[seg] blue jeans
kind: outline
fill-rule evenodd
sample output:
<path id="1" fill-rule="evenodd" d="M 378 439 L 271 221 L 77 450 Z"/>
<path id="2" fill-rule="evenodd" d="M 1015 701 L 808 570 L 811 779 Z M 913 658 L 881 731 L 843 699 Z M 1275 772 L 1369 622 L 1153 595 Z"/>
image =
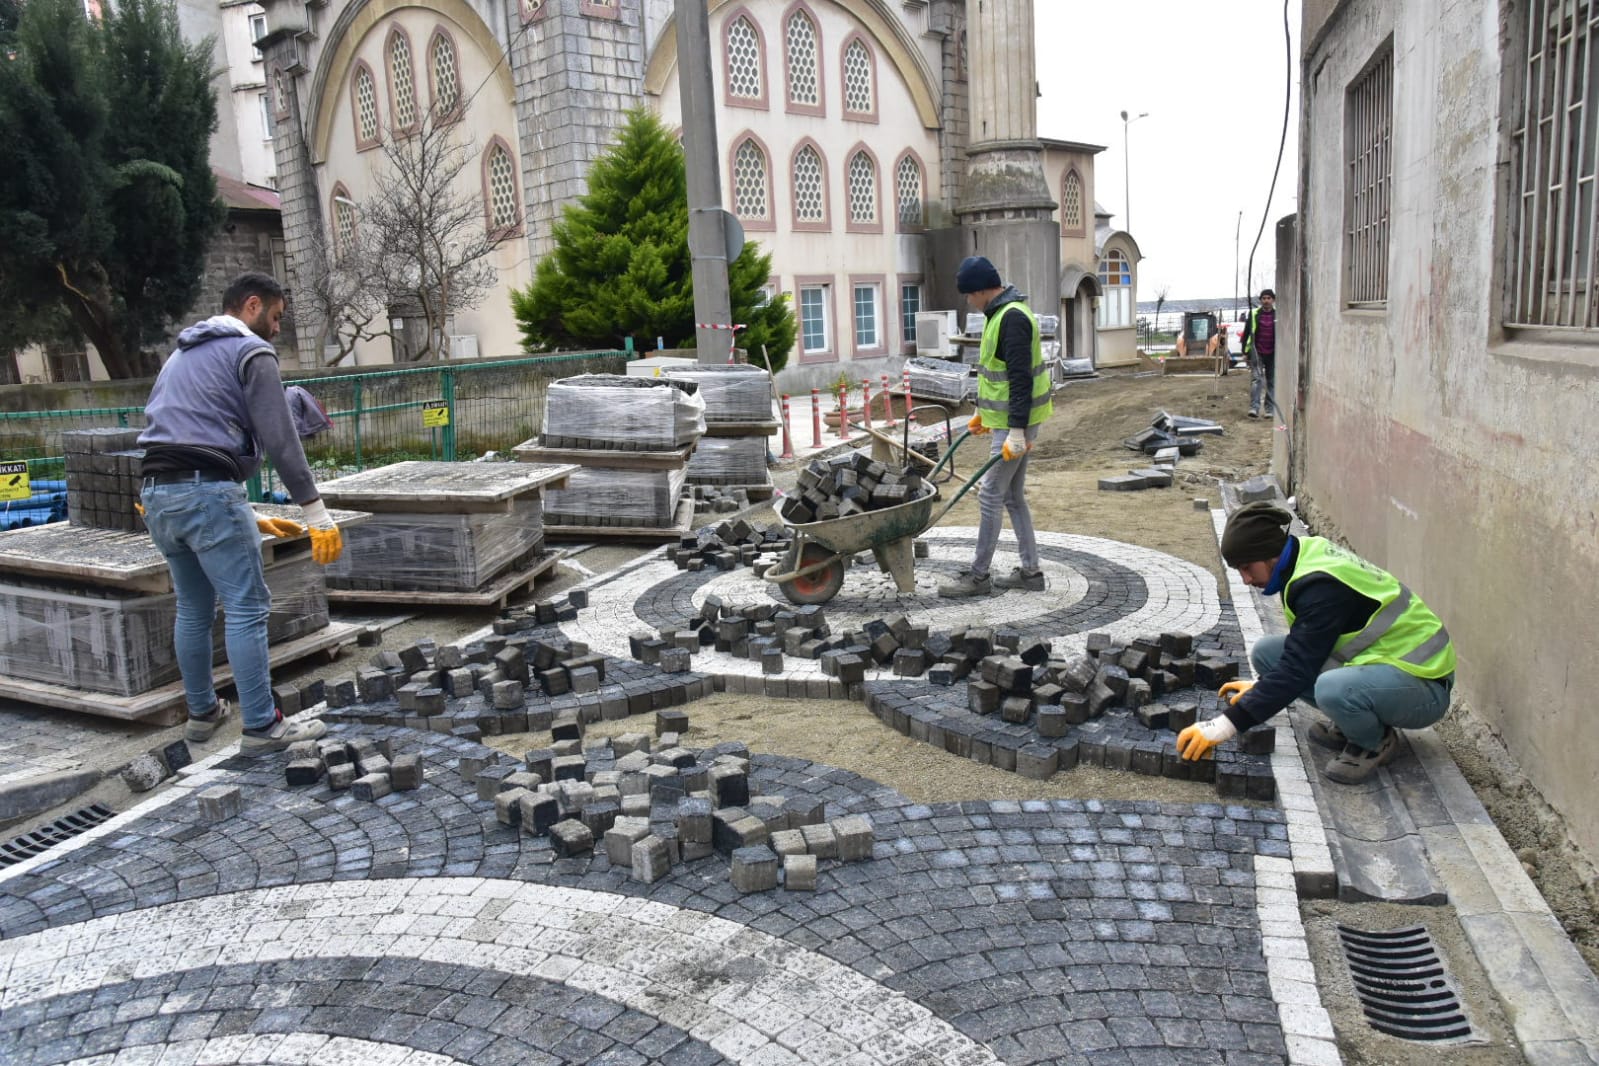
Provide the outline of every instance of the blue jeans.
<path id="1" fill-rule="evenodd" d="M 175 649 L 191 718 L 209 713 L 217 702 L 212 675 L 214 618 L 219 597 L 224 611 L 227 658 L 232 669 L 244 728 L 266 728 L 276 715 L 270 684 L 268 624 L 271 602 L 263 571 L 260 534 L 242 485 L 229 481 L 195 482 L 155 485 L 146 482 L 141 494 L 147 529 L 168 563 L 176 593 Z"/>
<path id="2" fill-rule="evenodd" d="M 1385 727 L 1421 729 L 1432 725 L 1444 717 L 1449 705 L 1454 676 L 1437 680 L 1418 678 L 1390 665 L 1375 664 L 1326 668 L 1318 676 L 1312 689 L 1300 697 L 1324 713 L 1352 743 L 1371 752 L 1380 746 Z M 1250 652 L 1250 663 L 1257 679 L 1272 671 L 1281 658 L 1285 637 L 1278 635 L 1261 636 Z"/>
<path id="3" fill-rule="evenodd" d="M 1016 460 L 998 462 L 988 470 L 978 486 L 980 521 L 975 558 L 971 570 L 976 577 L 988 574 L 1003 522 L 1003 514 L 1008 512 L 1017 542 L 1023 568 L 1031 572 L 1041 569 L 1031 514 L 1025 498 L 1025 479 L 1030 453 Z M 1009 431 L 995 428 L 991 433 L 991 456 L 1000 454 Z M 1025 429 L 1026 440 L 1031 443 L 1037 439 L 1039 427 L 1035 425 Z"/>

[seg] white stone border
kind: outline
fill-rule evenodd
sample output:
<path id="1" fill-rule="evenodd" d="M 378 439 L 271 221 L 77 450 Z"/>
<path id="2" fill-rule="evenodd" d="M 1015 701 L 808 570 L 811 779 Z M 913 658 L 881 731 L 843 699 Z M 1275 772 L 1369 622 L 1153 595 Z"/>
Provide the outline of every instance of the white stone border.
<path id="1" fill-rule="evenodd" d="M 308 884 L 245 891 L 116 914 L 0 941 L 0 1010 L 116 983 L 213 966 L 250 965 L 280 960 L 359 957 L 415 959 L 537 977 L 603 997 L 689 1033 L 733 1062 L 777 1066 L 819 1063 L 920 1061 L 965 1066 L 999 1066 L 1000 1059 L 913 1000 L 820 954 L 713 915 L 640 898 L 500 879 L 409 878 Z"/>
<path id="2" fill-rule="evenodd" d="M 334 1064 L 359 1064 L 363 1066 L 459 1066 L 459 1059 L 394 1043 L 300 1032 L 264 1034 L 248 1034 L 165 1043 L 124 1046 L 117 1051 L 72 1060 L 64 1066 L 248 1066 L 330 1066 Z"/>

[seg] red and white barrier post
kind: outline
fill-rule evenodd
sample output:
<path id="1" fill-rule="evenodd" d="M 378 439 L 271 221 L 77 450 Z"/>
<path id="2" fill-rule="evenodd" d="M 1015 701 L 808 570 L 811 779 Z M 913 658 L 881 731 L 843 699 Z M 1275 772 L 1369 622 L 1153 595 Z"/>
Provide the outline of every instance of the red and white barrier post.
<path id="1" fill-rule="evenodd" d="M 823 432 L 822 428 L 823 422 L 819 388 L 811 388 L 811 395 L 813 430 L 813 448 L 819 449 L 823 447 Z"/>
<path id="2" fill-rule="evenodd" d="M 847 402 L 847 387 L 841 386 L 838 395 L 838 404 L 839 418 L 838 435 L 840 439 L 847 439 L 848 435 L 847 428 L 848 415 Z"/>
<path id="3" fill-rule="evenodd" d="M 782 435 L 783 447 L 780 458 L 785 459 L 791 459 L 795 457 L 795 453 L 792 441 L 790 426 L 790 398 L 788 394 L 782 394 L 780 404 L 782 423 Z"/>
<path id="4" fill-rule="evenodd" d="M 897 425 L 893 402 L 893 395 L 888 375 L 885 373 L 880 376 L 882 397 L 885 411 L 885 421 L 890 428 Z"/>
<path id="5" fill-rule="evenodd" d="M 904 402 L 907 414 L 907 420 L 909 420 L 912 407 L 911 380 L 910 372 L 907 365 L 903 370 L 903 388 Z"/>
<path id="6" fill-rule="evenodd" d="M 871 414 L 872 406 L 872 399 L 870 391 L 871 384 L 870 379 L 863 379 L 862 383 L 863 389 L 863 414 L 865 427 L 869 430 L 872 428 L 872 418 Z"/>

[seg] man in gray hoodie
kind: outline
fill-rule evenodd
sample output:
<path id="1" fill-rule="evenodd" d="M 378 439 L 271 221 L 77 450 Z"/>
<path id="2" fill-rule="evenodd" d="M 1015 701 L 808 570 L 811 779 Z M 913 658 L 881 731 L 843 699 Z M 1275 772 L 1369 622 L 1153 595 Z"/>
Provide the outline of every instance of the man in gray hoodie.
<path id="1" fill-rule="evenodd" d="M 229 713 L 227 705 L 217 699 L 212 676 L 212 629 L 218 598 L 224 608 L 227 657 L 234 674 L 243 725 L 241 750 L 251 754 L 278 750 L 325 734 L 325 724 L 314 720 L 285 721 L 271 694 L 267 623 L 271 604 L 261 561 L 261 535 L 293 537 L 305 529 L 291 520 L 259 518 L 247 501 L 243 483 L 259 469 L 264 451 L 306 517 L 315 562 L 327 566 L 342 553 L 342 537 L 319 497 L 285 395 L 272 338 L 277 334 L 285 305 L 282 287 L 267 274 L 245 273 L 233 281 L 223 295 L 224 313 L 185 329 L 152 388 L 139 445 L 145 449 L 141 497 L 146 527 L 169 564 L 177 600 L 174 642 L 188 707 L 187 739 L 207 741 Z"/>

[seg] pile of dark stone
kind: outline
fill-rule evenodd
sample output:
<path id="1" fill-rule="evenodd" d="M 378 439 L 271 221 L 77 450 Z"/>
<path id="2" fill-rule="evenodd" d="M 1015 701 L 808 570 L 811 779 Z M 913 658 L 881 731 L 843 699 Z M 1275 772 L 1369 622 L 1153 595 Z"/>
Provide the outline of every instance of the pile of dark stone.
<path id="1" fill-rule="evenodd" d="M 781 514 L 790 524 L 802 524 L 839 518 L 900 505 L 918 498 L 929 490 L 918 471 L 911 469 L 894 469 L 859 452 L 847 452 L 829 459 L 813 461 L 799 472 L 795 492 L 783 505 Z"/>
<path id="2" fill-rule="evenodd" d="M 740 511 L 751 503 L 747 489 L 725 486 L 696 484 L 686 487 L 691 490 L 695 515 L 710 513 L 719 514 Z"/>
<path id="3" fill-rule="evenodd" d="M 869 820 L 857 815 L 826 821 L 824 802 L 812 798 L 751 794 L 749 752 L 742 744 L 728 743 L 697 752 L 680 744 L 689 722 L 684 711 L 657 711 L 654 736 L 631 732 L 613 737 L 606 747 L 582 748 L 583 722 L 576 714 L 554 723 L 551 746 L 528 751 L 521 761 L 502 761 L 498 752 L 459 760 L 461 777 L 477 787 L 479 800 L 494 803 L 497 821 L 528 836 L 547 837 L 556 858 L 585 858 L 601 847 L 609 863 L 643 883 L 658 881 L 674 866 L 719 854 L 728 860 L 731 882 L 739 892 L 765 891 L 782 885 L 792 891 L 814 891 L 819 860 L 855 861 L 871 857 L 875 836 Z"/>
<path id="4" fill-rule="evenodd" d="M 785 654 L 811 659 L 822 659 L 827 652 L 844 645 L 845 638 L 832 638 L 821 606 L 783 607 L 771 602 L 740 606 L 725 602 L 720 596 L 708 595 L 702 603 L 699 613 L 679 626 L 663 627 L 654 632 L 640 631 L 629 635 L 631 657 L 670 673 L 689 669 L 689 656 L 705 647 L 760 663 L 764 674 L 782 674 Z"/>
<path id="5" fill-rule="evenodd" d="M 742 519 L 722 522 L 681 537 L 677 545 L 667 548 L 666 555 L 680 570 L 698 572 L 707 569 L 730 571 L 741 565 L 758 566 L 758 557 L 764 553 L 784 553 L 790 548 L 792 533 L 785 528 L 759 526 Z M 757 572 L 764 572 L 764 566 Z"/>
<path id="6" fill-rule="evenodd" d="M 355 798 L 372 802 L 396 791 L 413 791 L 423 783 L 424 773 L 420 755 L 413 753 L 394 755 L 391 740 L 356 737 L 351 739 L 329 738 L 294 743 L 287 749 L 288 761 L 285 771 L 287 784 L 292 787 L 315 785 L 325 778 L 330 789 L 337 793 L 348 789 Z"/>

